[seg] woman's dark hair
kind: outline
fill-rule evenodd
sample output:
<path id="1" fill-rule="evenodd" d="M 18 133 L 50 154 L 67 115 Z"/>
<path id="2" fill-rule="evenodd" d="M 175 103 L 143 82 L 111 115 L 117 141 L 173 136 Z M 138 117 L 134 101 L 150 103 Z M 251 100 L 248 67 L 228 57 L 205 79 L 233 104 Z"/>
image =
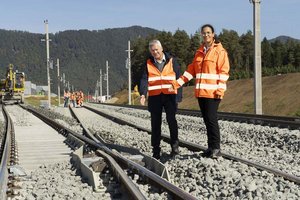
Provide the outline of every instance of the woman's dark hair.
<path id="1" fill-rule="evenodd" d="M 201 33 L 205 27 L 209 27 L 212 31 L 213 34 L 214 32 L 214 27 L 210 24 L 204 24 L 201 28 Z"/>
<path id="2" fill-rule="evenodd" d="M 214 27 L 210 24 L 205 24 L 201 26 L 201 33 L 205 27 L 209 27 L 212 31 L 213 34 L 215 32 Z M 215 34 L 214 37 L 215 43 L 219 43 L 219 41 L 217 37 L 217 34 Z"/>

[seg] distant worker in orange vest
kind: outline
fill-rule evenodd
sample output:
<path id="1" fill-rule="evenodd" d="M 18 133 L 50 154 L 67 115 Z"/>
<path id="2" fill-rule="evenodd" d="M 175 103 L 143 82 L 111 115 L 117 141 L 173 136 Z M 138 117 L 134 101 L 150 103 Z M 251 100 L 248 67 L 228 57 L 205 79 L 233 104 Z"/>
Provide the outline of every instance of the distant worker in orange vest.
<path id="1" fill-rule="evenodd" d="M 81 106 L 83 106 L 84 96 L 83 92 L 81 90 L 79 93 L 79 106 L 83 107 Z"/>
<path id="2" fill-rule="evenodd" d="M 145 106 L 145 101 L 148 92 L 148 109 L 151 115 L 151 142 L 153 154 L 153 158 L 160 159 L 160 155 L 161 147 L 160 149 L 161 133 L 162 113 L 163 109 L 165 110 L 167 122 L 169 127 L 171 142 L 170 140 L 171 150 L 171 156 L 179 155 L 178 127 L 176 118 L 177 104 L 179 102 L 182 100 L 182 90 L 175 90 L 169 93 L 168 89 L 171 85 L 173 81 L 180 77 L 180 67 L 175 58 L 169 54 L 165 52 L 163 52 L 163 48 L 159 40 L 153 40 L 149 42 L 149 50 L 152 56 L 146 61 L 144 68 L 144 72 L 141 79 L 139 91 L 140 93 L 140 103 Z"/>
<path id="3" fill-rule="evenodd" d="M 208 149 L 201 155 L 205 157 L 216 158 L 221 155 L 220 146 L 220 131 L 218 123 L 217 112 L 221 100 L 224 96 L 224 92 L 226 91 L 226 82 L 229 77 L 229 72 L 230 66 L 227 52 L 216 38 L 213 26 L 209 24 L 206 24 L 201 27 L 201 32 L 203 39 L 203 43 L 196 52 L 193 62 L 189 65 L 183 75 L 178 80 L 173 82 L 173 88 L 169 90 L 177 89 L 187 82 L 196 77 L 195 84 L 195 96 L 198 100 L 204 122 L 206 126 L 207 132 Z"/>
<path id="4" fill-rule="evenodd" d="M 65 90 L 64 93 L 64 107 L 68 107 L 69 103 L 69 100 L 70 94 L 68 90 Z"/>
<path id="5" fill-rule="evenodd" d="M 72 92 L 70 95 L 70 102 L 74 108 L 76 107 L 75 102 L 75 92 Z"/>
<path id="6" fill-rule="evenodd" d="M 76 105 L 79 106 L 80 100 L 79 93 L 77 90 L 75 93 L 75 97 Z"/>

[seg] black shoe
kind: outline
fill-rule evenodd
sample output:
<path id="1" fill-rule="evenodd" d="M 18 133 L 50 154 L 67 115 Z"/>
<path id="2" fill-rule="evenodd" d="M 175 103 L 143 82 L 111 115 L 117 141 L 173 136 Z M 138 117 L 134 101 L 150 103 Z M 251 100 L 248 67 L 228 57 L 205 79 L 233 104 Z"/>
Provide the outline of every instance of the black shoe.
<path id="1" fill-rule="evenodd" d="M 176 150 L 173 151 L 173 149 L 170 154 L 171 157 L 176 157 L 174 156 L 179 155 L 179 150 L 178 149 Z"/>
<path id="2" fill-rule="evenodd" d="M 172 150 L 171 149 L 171 154 L 177 155 L 178 153 L 179 155 L 179 150 L 178 146 L 173 147 L 171 148 Z"/>
<path id="3" fill-rule="evenodd" d="M 221 155 L 221 150 L 219 149 L 213 149 L 209 148 L 201 154 L 203 155 L 201 156 L 209 158 L 215 158 L 213 159 L 220 157 Z"/>
<path id="4" fill-rule="evenodd" d="M 221 150 L 219 149 L 213 149 L 212 151 L 211 158 L 214 158 L 215 159 L 221 156 Z"/>
<path id="5" fill-rule="evenodd" d="M 212 153 L 212 149 L 210 148 L 206 149 L 201 155 L 203 157 L 210 157 Z"/>
<path id="6" fill-rule="evenodd" d="M 178 140 L 173 144 L 171 146 L 171 151 L 170 155 L 173 156 L 180 154 L 179 153 L 179 144 Z"/>

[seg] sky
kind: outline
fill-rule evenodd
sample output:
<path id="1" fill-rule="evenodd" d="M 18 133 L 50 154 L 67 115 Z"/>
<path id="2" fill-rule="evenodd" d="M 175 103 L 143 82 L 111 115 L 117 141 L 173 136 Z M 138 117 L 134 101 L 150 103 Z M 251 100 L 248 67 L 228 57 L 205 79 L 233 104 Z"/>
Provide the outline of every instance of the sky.
<path id="1" fill-rule="evenodd" d="M 189 35 L 193 34 L 204 24 L 208 23 L 213 25 L 217 34 L 224 29 L 237 31 L 239 35 L 247 33 L 248 30 L 253 31 L 253 4 L 246 0 L 149 0 L 47 0 L 3 0 L 0 4 L 0 29 L 26 31 L 33 33 L 45 33 L 45 29 L 44 20 L 48 19 L 49 33 L 56 33 L 61 31 L 86 29 L 91 30 L 101 30 L 109 28 L 129 27 L 135 25 L 152 28 L 162 31 L 169 31 L 173 33 L 178 29 L 186 31 Z M 261 38 L 272 39 L 283 34 L 300 40 L 300 0 L 261 0 Z"/>

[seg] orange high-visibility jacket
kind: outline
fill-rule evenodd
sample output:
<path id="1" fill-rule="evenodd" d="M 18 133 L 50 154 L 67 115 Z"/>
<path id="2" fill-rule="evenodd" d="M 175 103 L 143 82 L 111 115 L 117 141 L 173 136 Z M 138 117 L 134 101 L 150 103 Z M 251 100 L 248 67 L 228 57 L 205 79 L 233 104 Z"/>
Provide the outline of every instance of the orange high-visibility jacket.
<path id="1" fill-rule="evenodd" d="M 68 92 L 64 92 L 64 98 L 69 98 L 70 97 L 70 93 Z"/>
<path id="2" fill-rule="evenodd" d="M 192 79 L 194 77 L 196 77 L 195 86 L 195 97 L 215 98 L 217 94 L 223 98 L 226 87 L 226 82 L 229 77 L 229 68 L 230 68 L 228 56 L 226 51 L 223 47 L 221 43 L 213 43 L 213 44 L 205 54 L 204 52 L 204 45 L 200 46 L 195 55 L 193 62 L 189 65 L 188 65 L 187 69 L 181 77 L 172 83 L 174 88 L 176 89 Z"/>
<path id="3" fill-rule="evenodd" d="M 70 95 L 70 100 L 75 100 L 75 95 L 76 94 L 72 93 Z"/>
<path id="4" fill-rule="evenodd" d="M 171 86 L 173 81 L 176 81 L 176 74 L 173 69 L 172 58 L 171 58 L 167 64 L 163 68 L 162 72 L 152 63 L 150 59 L 147 60 L 148 78 L 148 94 L 149 96 L 153 96 L 158 95 L 162 93 L 167 94 L 177 94 L 177 90 L 171 92 L 168 90 Z"/>

